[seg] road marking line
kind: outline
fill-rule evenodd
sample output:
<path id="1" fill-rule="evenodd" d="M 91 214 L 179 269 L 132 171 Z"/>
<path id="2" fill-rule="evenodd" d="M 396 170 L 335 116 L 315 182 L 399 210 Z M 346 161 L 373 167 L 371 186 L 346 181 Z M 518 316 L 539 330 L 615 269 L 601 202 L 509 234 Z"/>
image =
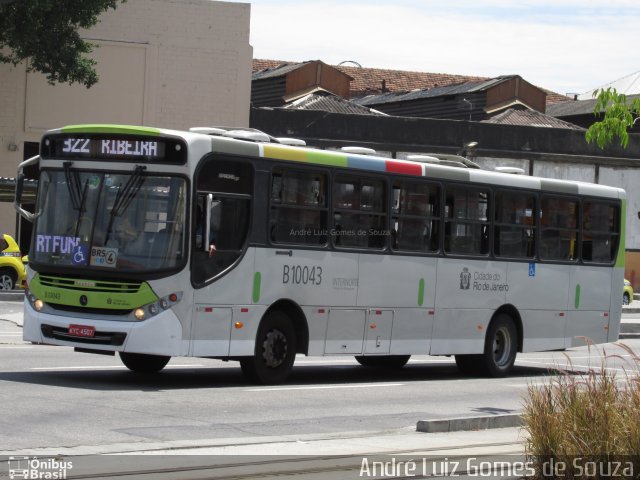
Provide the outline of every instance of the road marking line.
<path id="1" fill-rule="evenodd" d="M 292 387 L 277 387 L 257 388 L 245 389 L 245 391 L 255 392 L 274 391 L 301 390 L 315 390 L 334 389 L 357 388 L 369 388 L 382 387 L 405 386 L 401 383 L 385 383 L 383 384 L 359 384 L 337 385 L 312 386 Z"/>
<path id="2" fill-rule="evenodd" d="M 77 366 L 55 367 L 31 367 L 30 370 L 47 371 L 53 371 L 76 370 L 97 370 L 120 369 L 125 369 L 126 367 L 122 365 L 110 366 Z M 202 367 L 206 367 L 205 365 L 199 364 L 188 364 L 184 365 L 169 365 L 164 368 L 185 368 Z"/>

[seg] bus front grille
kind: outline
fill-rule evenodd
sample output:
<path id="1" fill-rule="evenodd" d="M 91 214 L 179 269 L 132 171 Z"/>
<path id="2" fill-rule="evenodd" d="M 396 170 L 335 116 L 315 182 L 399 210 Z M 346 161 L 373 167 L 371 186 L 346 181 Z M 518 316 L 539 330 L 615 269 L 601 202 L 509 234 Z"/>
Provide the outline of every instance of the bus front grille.
<path id="1" fill-rule="evenodd" d="M 76 279 L 70 278 L 65 278 L 40 275 L 39 279 L 42 286 L 60 288 L 71 290 L 94 292 L 135 294 L 139 292 L 142 284 L 141 282 L 120 282 Z"/>

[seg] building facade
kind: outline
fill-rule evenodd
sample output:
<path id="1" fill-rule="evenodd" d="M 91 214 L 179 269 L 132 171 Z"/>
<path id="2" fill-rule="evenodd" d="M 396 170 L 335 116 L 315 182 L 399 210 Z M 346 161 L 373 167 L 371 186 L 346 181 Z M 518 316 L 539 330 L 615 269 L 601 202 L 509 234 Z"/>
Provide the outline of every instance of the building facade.
<path id="1" fill-rule="evenodd" d="M 24 64 L 15 67 L 0 63 L 0 177 L 14 177 L 19 162 L 38 153 L 38 142 L 44 131 L 70 124 L 87 123 L 113 123 L 154 126 L 181 129 L 205 125 L 227 125 L 248 126 L 252 60 L 252 48 L 249 43 L 250 4 L 200 0 L 129 0 L 102 15 L 98 24 L 90 30 L 81 32 L 81 36 L 97 45 L 92 55 L 98 63 L 99 82 L 90 89 L 80 85 L 48 85 L 44 75 L 27 72 Z M 0 232 L 17 233 L 16 215 L 10 203 L 0 203 Z"/>

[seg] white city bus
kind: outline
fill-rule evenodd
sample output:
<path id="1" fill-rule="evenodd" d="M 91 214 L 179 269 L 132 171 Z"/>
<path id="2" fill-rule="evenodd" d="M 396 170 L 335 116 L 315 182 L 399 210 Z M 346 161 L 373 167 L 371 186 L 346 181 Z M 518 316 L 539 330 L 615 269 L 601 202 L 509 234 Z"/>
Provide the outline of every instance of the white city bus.
<path id="1" fill-rule="evenodd" d="M 34 221 L 25 305 L 24 340 L 72 347 L 86 353 L 119 354 L 125 365 L 135 372 L 158 372 L 174 355 L 239 360 L 243 372 L 253 380 L 267 384 L 285 381 L 298 354 L 318 356 L 352 355 L 365 367 L 402 367 L 413 354 L 454 355 L 461 371 L 501 377 L 511 370 L 517 352 L 556 350 L 584 344 L 616 341 L 619 332 L 625 232 L 625 191 L 604 186 L 285 145 L 264 135 L 245 133 L 249 139 L 230 138 L 242 134 L 215 129 L 186 132 L 117 125 L 75 125 L 45 133 L 39 156 L 20 165 L 19 186 L 24 166 L 38 162 L 40 175 L 34 214 L 20 207 L 20 187 L 16 194 L 16 208 Z"/>

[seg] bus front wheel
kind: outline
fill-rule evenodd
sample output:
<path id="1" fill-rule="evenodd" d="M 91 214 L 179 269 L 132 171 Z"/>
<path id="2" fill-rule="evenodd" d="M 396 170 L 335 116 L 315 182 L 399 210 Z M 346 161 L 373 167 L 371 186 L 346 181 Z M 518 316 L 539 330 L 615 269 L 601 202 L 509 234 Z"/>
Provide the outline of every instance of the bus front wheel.
<path id="1" fill-rule="evenodd" d="M 119 354 L 122 362 L 128 369 L 134 372 L 147 374 L 156 373 L 162 370 L 168 363 L 171 357 L 167 356 L 121 352 Z"/>
<path id="2" fill-rule="evenodd" d="M 404 367 L 410 358 L 410 355 L 388 355 L 386 356 L 355 356 L 355 360 L 361 365 L 368 367 L 398 369 Z"/>
<path id="3" fill-rule="evenodd" d="M 240 359 L 240 363 L 243 374 L 250 380 L 262 384 L 278 384 L 286 380 L 292 370 L 296 353 L 296 333 L 291 321 L 287 315 L 279 311 L 270 312 L 262 321 L 257 334 L 254 356 Z"/>

